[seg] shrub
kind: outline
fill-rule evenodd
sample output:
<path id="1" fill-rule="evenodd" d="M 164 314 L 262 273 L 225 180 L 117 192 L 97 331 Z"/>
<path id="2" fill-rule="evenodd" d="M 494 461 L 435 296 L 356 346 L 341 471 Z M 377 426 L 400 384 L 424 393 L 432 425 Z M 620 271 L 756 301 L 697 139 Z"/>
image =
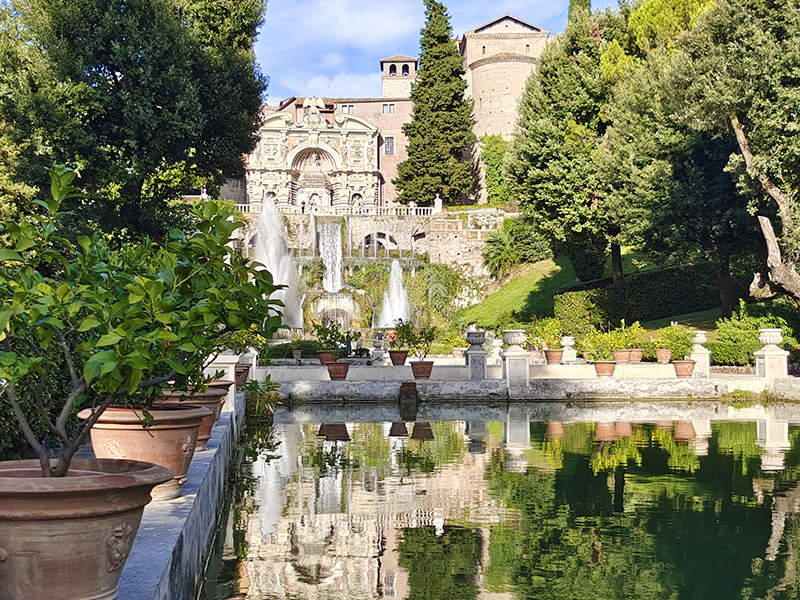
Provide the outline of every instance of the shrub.
<path id="1" fill-rule="evenodd" d="M 690 353 L 693 346 L 692 340 L 694 336 L 693 331 L 685 328 L 674 323 L 669 326 L 659 329 L 657 335 L 656 342 L 656 348 L 664 348 L 671 351 L 673 359 L 681 359 Z"/>
<path id="2" fill-rule="evenodd" d="M 554 315 L 561 323 L 565 333 L 578 337 L 585 335 L 596 329 L 609 329 L 613 323 L 618 323 L 624 316 L 623 306 L 619 302 L 613 288 L 601 288 L 572 291 L 559 293 L 554 296 Z"/>
<path id="3" fill-rule="evenodd" d="M 718 320 L 716 324 L 719 341 L 707 343 L 715 364 L 724 365 L 754 365 L 754 352 L 763 346 L 758 340 L 759 335 L 758 330 L 764 328 L 782 328 L 784 337 L 781 347 L 795 352 L 799 345 L 790 322 L 797 323 L 800 317 L 796 308 L 782 300 L 758 305 L 749 305 L 740 300 L 739 310 L 734 312 L 731 318 Z"/>
<path id="4" fill-rule="evenodd" d="M 536 321 L 532 324 L 529 341 L 548 349 L 557 349 L 561 348 L 560 338 L 564 335 L 564 329 L 560 321 L 555 318 L 544 318 Z"/>

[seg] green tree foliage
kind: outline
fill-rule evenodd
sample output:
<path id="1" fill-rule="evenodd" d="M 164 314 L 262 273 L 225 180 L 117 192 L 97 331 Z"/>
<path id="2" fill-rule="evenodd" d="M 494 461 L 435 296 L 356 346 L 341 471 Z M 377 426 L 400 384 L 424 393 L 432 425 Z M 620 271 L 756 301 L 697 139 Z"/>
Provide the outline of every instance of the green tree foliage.
<path id="1" fill-rule="evenodd" d="M 74 213 L 74 229 L 89 226 L 133 237 L 149 234 L 162 236 L 183 214 L 166 203 L 203 183 L 212 187 L 242 172 L 241 156 L 253 147 L 264 80 L 256 71 L 251 45 L 264 8 L 263 0 L 224 4 L 207 0 L 77 0 L 69 3 L 46 0 L 17 0 L 2 6 L 1 50 L 5 59 L 0 70 L 0 122 L 7 124 L 9 139 L 20 148 L 17 156 L 6 158 L 16 181 L 44 188 L 46 167 L 55 162 L 76 165 L 88 195 L 80 202 L 68 202 L 65 207 Z"/>
<path id="2" fill-rule="evenodd" d="M 518 217 L 504 220 L 502 227 L 493 231 L 487 236 L 482 254 L 484 263 L 493 278 L 502 279 L 507 276 L 513 267 L 523 263 L 532 263 L 552 257 L 552 253 L 546 242 L 533 224 L 528 220 Z"/>
<path id="3" fill-rule="evenodd" d="M 679 34 L 691 28 L 699 14 L 712 4 L 712 0 L 644 0 L 632 13 L 628 22 L 628 31 L 632 45 L 643 54 L 659 46 L 672 46 L 675 40 Z"/>
<path id="4" fill-rule="evenodd" d="M 740 184 L 758 198 L 769 198 L 778 215 L 779 231 L 775 235 L 769 211 L 759 213 L 759 222 L 767 244 L 770 277 L 777 291 L 785 292 L 800 304 L 800 277 L 795 268 L 800 255 L 800 238 L 797 227 L 796 195 L 800 185 L 800 130 L 796 125 L 797 99 L 800 92 L 800 80 L 796 75 L 800 67 L 800 6 L 789 0 L 766 2 L 762 0 L 720 0 L 698 17 L 694 29 L 680 41 L 674 61 L 677 75 L 664 83 L 672 94 L 678 95 L 683 102 L 676 116 L 693 129 L 733 133 L 740 151 L 731 158 L 731 166 L 744 166 Z"/>
<path id="5" fill-rule="evenodd" d="M 496 206 L 507 206 L 511 198 L 505 179 L 504 164 L 508 143 L 500 135 L 492 134 L 485 134 L 481 139 L 481 156 L 484 165 L 488 204 Z"/>
<path id="6" fill-rule="evenodd" d="M 444 329 L 449 329 L 449 323 L 458 308 L 455 303 L 456 298 L 463 290 L 467 283 L 461 272 L 445 264 L 429 264 L 417 270 L 416 275 L 404 281 L 414 313 L 413 317 L 417 321 L 436 325 Z"/>
<path id="7" fill-rule="evenodd" d="M 62 166 L 51 170 L 51 199 L 36 202 L 43 212 L 28 219 L 4 221 L 0 234 L 9 243 L 0 253 L 0 378 L 4 382 L 2 400 L 9 405 L 29 444 L 36 452 L 45 476 L 66 476 L 71 459 L 107 406 L 125 400 L 150 406 L 166 382 L 174 379 L 176 387 L 203 383 L 205 362 L 233 332 L 255 326 L 258 333 L 268 339 L 281 323 L 276 309 L 281 302 L 268 298 L 276 289 L 267 270 L 257 270 L 246 258 L 230 252 L 231 233 L 243 224 L 211 202 L 195 211 L 199 231 L 188 235 L 178 230 L 170 231 L 170 241 L 161 246 L 148 240 L 114 251 L 108 237 L 97 232 L 92 237 L 80 236 L 74 244 L 61 236 L 62 201 L 80 196 L 72 184 L 76 173 Z M 63 453 L 54 466 L 42 440 L 34 431 L 25 408 L 32 408 L 53 438 L 63 446 Z M 54 409 L 42 401 L 55 393 L 47 388 L 52 372 L 70 377 Z M 69 429 L 70 417 L 83 407 L 93 407 L 92 416 L 73 433 Z M 25 407 L 23 393 L 34 397 L 34 406 Z"/>
<path id="8" fill-rule="evenodd" d="M 563 35 L 556 37 L 542 54 L 538 73 L 530 78 L 520 103 L 517 127 L 506 164 L 509 186 L 528 218 L 536 222 L 545 237 L 554 248 L 566 242 L 579 246 L 603 246 L 620 233 L 619 217 L 602 196 L 597 154 L 599 141 L 609 124 L 604 111 L 612 90 L 612 83 L 602 75 L 600 59 L 610 43 L 609 36 L 623 34 L 624 30 L 617 21 L 625 18 L 616 12 L 600 13 L 596 22 L 583 10 L 577 9 Z"/>
<path id="9" fill-rule="evenodd" d="M 476 184 L 476 176 L 473 159 L 474 146 L 477 140 L 473 132 L 472 101 L 463 99 L 467 81 L 463 78 L 463 60 L 453 40 L 453 33 L 445 6 L 434 0 L 425 0 L 427 23 L 422 30 L 421 49 L 417 79 L 411 93 L 413 104 L 412 120 L 402 128 L 408 140 L 408 159 L 398 166 L 398 175 L 393 181 L 400 192 L 398 201 L 405 203 L 429 204 L 437 194 L 447 203 L 454 204 L 464 203 Z"/>
<path id="10" fill-rule="evenodd" d="M 569 4 L 568 13 L 568 19 L 579 18 L 583 18 L 579 15 L 584 15 L 587 13 L 591 13 L 591 0 L 570 0 Z M 577 16 L 576 13 L 576 8 L 577 9 Z"/>

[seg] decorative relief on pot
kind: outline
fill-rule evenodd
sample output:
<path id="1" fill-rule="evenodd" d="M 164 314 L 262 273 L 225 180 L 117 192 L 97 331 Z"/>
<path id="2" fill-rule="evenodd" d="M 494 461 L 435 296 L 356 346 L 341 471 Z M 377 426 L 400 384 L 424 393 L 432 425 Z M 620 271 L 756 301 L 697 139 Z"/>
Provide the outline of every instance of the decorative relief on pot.
<path id="1" fill-rule="evenodd" d="M 123 567 L 132 546 L 133 541 L 131 537 L 132 529 L 129 525 L 124 523 L 117 526 L 114 530 L 113 534 L 107 542 L 107 555 L 110 565 L 107 572 L 112 572 Z"/>
<path id="2" fill-rule="evenodd" d="M 707 339 L 707 332 L 703 330 L 695 330 L 693 340 L 692 340 L 694 344 L 699 345 L 706 343 Z"/>
<path id="3" fill-rule="evenodd" d="M 503 330 L 503 340 L 509 347 L 509 349 L 521 350 L 521 344 L 525 343 L 527 338 L 525 330 Z"/>
<path id="4" fill-rule="evenodd" d="M 185 459 L 188 459 L 192 457 L 194 450 L 194 441 L 192 436 L 187 436 L 186 440 L 181 448 L 182 453 Z"/>
<path id="5" fill-rule="evenodd" d="M 8 558 L 9 554 L 7 550 L 0 548 L 0 562 L 5 562 Z"/>
<path id="6" fill-rule="evenodd" d="M 122 450 L 117 444 L 115 440 L 111 439 L 107 439 L 104 443 L 104 447 L 109 458 L 120 459 L 124 459 L 128 458 L 127 453 Z"/>
<path id="7" fill-rule="evenodd" d="M 778 328 L 767 328 L 763 329 L 759 329 L 759 341 L 766 346 L 777 345 L 783 342 L 782 329 Z"/>

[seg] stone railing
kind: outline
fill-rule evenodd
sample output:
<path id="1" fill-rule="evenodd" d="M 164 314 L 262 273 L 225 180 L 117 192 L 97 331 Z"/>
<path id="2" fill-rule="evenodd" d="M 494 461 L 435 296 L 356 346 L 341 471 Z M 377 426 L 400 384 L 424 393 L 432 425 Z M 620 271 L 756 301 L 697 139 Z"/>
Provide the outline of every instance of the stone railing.
<path id="1" fill-rule="evenodd" d="M 428 207 L 405 207 L 371 206 L 356 207 L 346 205 L 342 206 L 316 206 L 308 213 L 321 216 L 432 216 L 434 208 Z M 236 209 L 243 213 L 261 213 L 261 203 L 252 203 L 250 204 L 236 204 Z M 304 212 L 299 206 L 281 204 L 277 207 L 282 213 L 299 214 Z"/>

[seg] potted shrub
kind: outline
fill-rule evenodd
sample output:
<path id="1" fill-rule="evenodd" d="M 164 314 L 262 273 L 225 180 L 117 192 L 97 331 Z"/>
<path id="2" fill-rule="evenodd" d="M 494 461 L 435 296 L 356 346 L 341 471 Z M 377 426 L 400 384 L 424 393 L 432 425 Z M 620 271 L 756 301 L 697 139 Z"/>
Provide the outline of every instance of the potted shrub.
<path id="1" fill-rule="evenodd" d="M 312 326 L 322 348 L 319 352 L 320 362 L 326 366 L 331 380 L 345 380 L 349 369 L 350 364 L 338 360 L 348 355 L 352 342 L 355 338 L 354 332 L 343 330 L 337 321 L 325 320 L 321 323 Z"/>
<path id="2" fill-rule="evenodd" d="M 584 350 L 584 356 L 593 363 L 596 373 L 598 377 L 612 377 L 615 369 L 616 363 L 613 359 L 613 352 L 617 348 L 619 336 L 615 331 L 605 332 L 601 332 L 595 330 L 586 335 L 581 343 Z"/>
<path id="3" fill-rule="evenodd" d="M 619 337 L 620 349 L 629 350 L 629 362 L 633 363 L 637 363 L 641 362 L 644 352 L 644 346 L 646 345 L 648 336 L 647 332 L 641 326 L 637 320 L 629 326 L 626 326 L 624 319 L 619 330 Z"/>
<path id="4" fill-rule="evenodd" d="M 273 308 L 279 304 L 268 297 L 275 289 L 267 271 L 254 271 L 243 258 L 230 253 L 230 233 L 241 224 L 227 221 L 228 214 L 209 204 L 197 209 L 198 233 L 188 236 L 175 230 L 164 247 L 147 241 L 118 250 L 111 248 L 105 235 L 81 236 L 72 242 L 59 235 L 61 201 L 79 195 L 72 182 L 76 174 L 63 166 L 51 170 L 51 199 L 36 202 L 43 213 L 2 225 L 4 247 L 0 252 L 0 379 L 3 383 L 0 401 L 7 402 L 38 460 L 0 462 L 0 546 L 3 550 L 1 598 L 102 597 L 112 597 L 153 486 L 169 480 L 173 475 L 165 468 L 133 460 L 73 460 L 77 450 L 110 407 L 120 402 L 142 405 L 138 420 L 156 430 L 154 412 L 148 408 L 166 381 L 202 383 L 204 361 L 221 336 L 256 321 L 267 336 L 281 323 Z M 42 395 L 46 381 L 59 371 L 70 381 L 55 412 L 47 411 Z M 50 437 L 62 446 L 58 458 L 52 458 L 42 439 L 38 439 L 31 424 L 33 419 L 44 421 Z M 88 418 L 81 424 L 75 424 L 74 416 L 82 408 L 89 408 Z M 36 401 L 24 403 L 26 393 Z M 45 521 L 36 522 L 38 512 Z"/>
<path id="5" fill-rule="evenodd" d="M 437 332 L 435 326 L 425 326 L 418 328 L 412 327 L 408 334 L 408 344 L 411 351 L 418 360 L 410 362 L 415 379 L 429 379 L 434 365 L 433 361 L 424 361 L 436 337 Z"/>
<path id="6" fill-rule="evenodd" d="M 692 330 L 682 327 L 673 322 L 670 326 L 659 329 L 657 336 L 657 356 L 660 349 L 668 350 L 671 355 L 677 377 L 686 378 L 691 377 L 693 370 L 695 361 L 691 359 L 684 358 L 691 352 L 693 345 L 693 339 L 694 335 Z M 660 358 L 658 362 L 663 362 Z"/>
<path id="7" fill-rule="evenodd" d="M 564 331 L 560 321 L 556 318 L 546 318 L 540 320 L 534 324 L 534 328 L 532 334 L 534 338 L 539 340 L 544 351 L 547 364 L 561 364 L 563 356 L 563 350 L 561 341 Z"/>
<path id="8" fill-rule="evenodd" d="M 413 338 L 413 325 L 409 322 L 398 319 L 395 324 L 394 332 L 395 336 L 393 342 L 397 348 L 390 347 L 388 351 L 393 366 L 403 366 L 409 353 L 409 347 L 410 343 Z"/>

